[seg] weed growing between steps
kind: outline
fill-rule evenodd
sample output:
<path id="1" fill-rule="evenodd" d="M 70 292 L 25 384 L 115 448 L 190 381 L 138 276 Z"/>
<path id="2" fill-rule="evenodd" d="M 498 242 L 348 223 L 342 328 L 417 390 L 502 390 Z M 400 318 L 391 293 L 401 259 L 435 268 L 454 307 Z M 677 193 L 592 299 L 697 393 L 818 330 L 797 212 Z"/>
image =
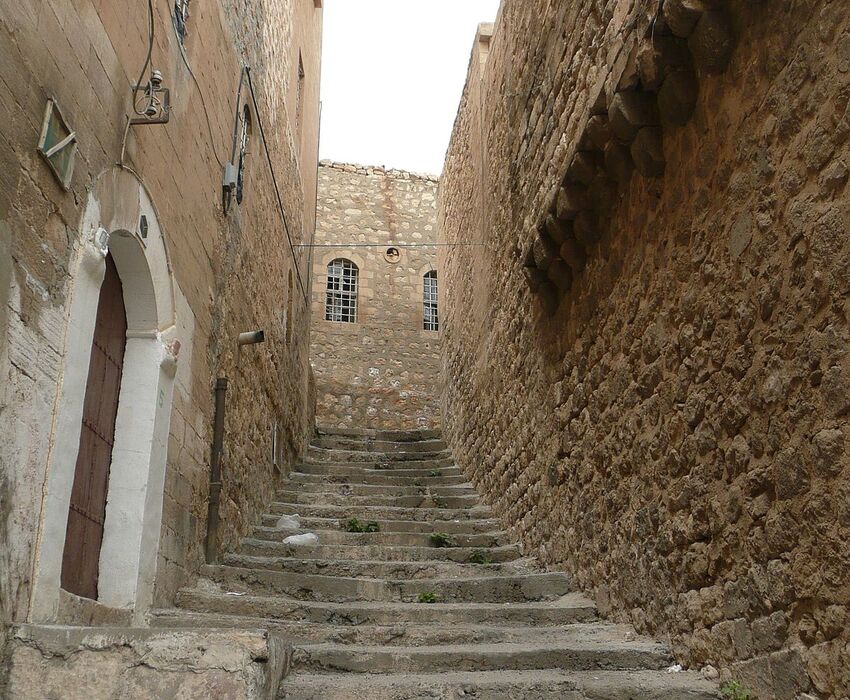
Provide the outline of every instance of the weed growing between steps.
<path id="1" fill-rule="evenodd" d="M 371 521 L 364 523 L 356 518 L 350 518 L 346 524 L 346 530 L 351 533 L 376 533 L 380 531 L 380 525 L 375 521 Z"/>
<path id="2" fill-rule="evenodd" d="M 442 471 L 438 470 L 432 470 L 429 472 L 429 476 L 433 478 L 441 477 L 442 475 Z"/>
<path id="3" fill-rule="evenodd" d="M 474 550 L 468 559 L 468 563 L 472 564 L 483 565 L 489 565 L 493 563 L 492 556 L 491 558 L 490 554 L 483 550 Z"/>
<path id="4" fill-rule="evenodd" d="M 429 591 L 420 593 L 418 600 L 419 603 L 432 604 L 437 602 L 437 595 L 433 592 Z"/>
<path id="5" fill-rule="evenodd" d="M 456 545 L 450 536 L 445 533 L 440 532 L 431 534 L 429 539 L 432 545 L 436 548 L 444 548 L 455 547 Z"/>
<path id="6" fill-rule="evenodd" d="M 721 695 L 729 700 L 752 700 L 752 695 L 751 691 L 745 688 L 737 681 L 730 681 L 721 685 Z"/>

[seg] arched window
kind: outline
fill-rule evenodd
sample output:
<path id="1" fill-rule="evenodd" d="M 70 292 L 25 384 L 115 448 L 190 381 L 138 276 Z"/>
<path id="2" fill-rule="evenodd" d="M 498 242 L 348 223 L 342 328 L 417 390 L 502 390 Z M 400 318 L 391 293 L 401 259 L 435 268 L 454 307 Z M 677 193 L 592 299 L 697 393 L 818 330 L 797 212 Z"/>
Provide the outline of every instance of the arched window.
<path id="1" fill-rule="evenodd" d="M 189 0 L 175 0 L 174 5 L 174 22 L 177 33 L 181 42 L 184 42 L 187 34 L 187 26 L 189 11 Z"/>
<path id="2" fill-rule="evenodd" d="M 432 270 L 425 274 L 423 280 L 423 325 L 425 330 L 434 331 L 439 331 L 438 300 L 437 272 Z"/>
<path id="3" fill-rule="evenodd" d="M 248 145 L 251 134 L 251 123 L 250 110 L 246 104 L 243 111 L 240 128 L 239 153 L 238 169 L 236 189 L 236 198 L 238 203 L 241 204 L 243 199 L 244 177 Z"/>
<path id="4" fill-rule="evenodd" d="M 357 321 L 357 300 L 358 268 L 352 261 L 345 259 L 335 259 L 328 266 L 325 320 L 331 321 L 353 323 Z"/>

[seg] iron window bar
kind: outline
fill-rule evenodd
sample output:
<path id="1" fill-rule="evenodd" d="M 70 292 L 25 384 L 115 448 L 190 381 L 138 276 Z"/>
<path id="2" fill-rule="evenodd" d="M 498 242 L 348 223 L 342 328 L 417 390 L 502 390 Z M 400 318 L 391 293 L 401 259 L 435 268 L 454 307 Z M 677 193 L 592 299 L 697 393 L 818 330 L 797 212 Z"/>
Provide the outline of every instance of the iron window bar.
<path id="1" fill-rule="evenodd" d="M 325 320 L 337 322 L 355 323 L 357 318 L 358 268 L 352 261 L 345 259 L 335 259 L 328 265 Z"/>
<path id="2" fill-rule="evenodd" d="M 436 271 L 430 271 L 423 277 L 423 312 L 424 316 L 423 321 L 424 329 L 430 331 L 439 331 L 438 298 L 438 288 L 437 275 Z"/>

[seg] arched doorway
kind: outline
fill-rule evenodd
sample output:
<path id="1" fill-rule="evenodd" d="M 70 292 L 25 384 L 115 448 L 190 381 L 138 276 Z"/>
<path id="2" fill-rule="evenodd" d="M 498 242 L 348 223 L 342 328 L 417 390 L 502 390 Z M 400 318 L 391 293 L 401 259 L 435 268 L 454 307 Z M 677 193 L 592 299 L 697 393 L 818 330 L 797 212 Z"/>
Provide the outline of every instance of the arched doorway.
<path id="1" fill-rule="evenodd" d="M 112 254 L 106 254 L 104 282 L 101 286 L 91 350 L 79 444 L 67 523 L 60 584 L 64 590 L 86 598 L 97 599 L 99 563 L 106 514 L 109 474 L 113 453 L 116 421 L 126 342 L 127 324 L 122 285 Z"/>
<path id="2" fill-rule="evenodd" d="M 139 620 L 152 601 L 161 529 L 168 438 L 179 347 L 174 284 L 166 246 L 154 206 L 141 182 L 129 171 L 118 169 L 104 173 L 91 193 L 82 224 L 76 264 L 74 268 L 60 389 L 57 397 L 39 539 L 30 620 L 40 622 L 84 620 L 92 605 L 127 611 Z"/>

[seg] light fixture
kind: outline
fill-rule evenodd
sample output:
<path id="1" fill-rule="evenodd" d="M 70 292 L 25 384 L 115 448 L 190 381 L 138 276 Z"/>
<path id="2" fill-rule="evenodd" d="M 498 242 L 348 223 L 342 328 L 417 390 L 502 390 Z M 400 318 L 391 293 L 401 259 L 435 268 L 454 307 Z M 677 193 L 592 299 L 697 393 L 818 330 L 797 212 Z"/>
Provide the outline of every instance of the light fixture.
<path id="1" fill-rule="evenodd" d="M 134 110 L 138 116 L 132 119 L 130 123 L 136 125 L 163 124 L 168 123 L 170 116 L 170 90 L 163 87 L 163 74 L 158 70 L 151 70 L 149 82 L 145 85 L 134 85 L 133 92 L 135 101 Z"/>

